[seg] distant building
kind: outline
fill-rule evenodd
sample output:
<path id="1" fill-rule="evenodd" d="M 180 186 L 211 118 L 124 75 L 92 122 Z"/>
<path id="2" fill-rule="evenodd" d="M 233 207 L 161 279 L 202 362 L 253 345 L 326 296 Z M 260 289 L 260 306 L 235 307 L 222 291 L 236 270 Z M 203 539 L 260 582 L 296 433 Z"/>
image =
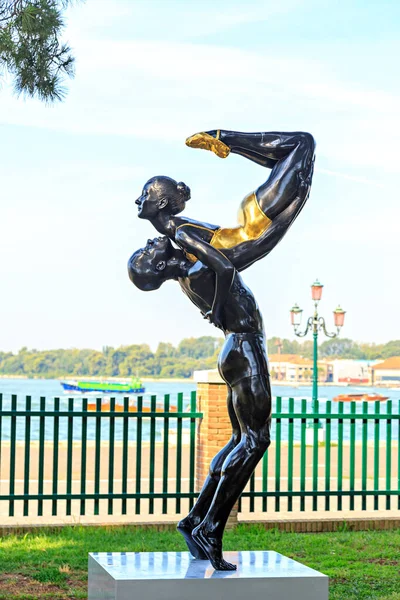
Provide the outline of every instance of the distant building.
<path id="1" fill-rule="evenodd" d="M 400 356 L 389 358 L 382 362 L 373 366 L 372 371 L 372 384 L 384 384 L 386 385 L 391 384 L 395 384 L 400 385 Z"/>
<path id="2" fill-rule="evenodd" d="M 382 361 L 374 360 L 365 360 L 343 359 L 338 359 L 331 361 L 333 369 L 333 382 L 339 384 L 347 383 L 348 384 L 369 384 L 372 380 L 372 367 Z"/>
<path id="3" fill-rule="evenodd" d="M 297 355 L 289 354 L 269 354 L 269 361 L 270 375 L 272 379 L 280 381 L 284 381 L 288 380 L 289 376 L 289 371 L 294 360 L 298 358 Z"/>
<path id="4" fill-rule="evenodd" d="M 313 361 L 294 354 L 269 354 L 270 377 L 273 381 L 298 382 L 311 381 L 313 376 Z M 331 363 L 325 360 L 318 361 L 318 379 L 323 382 L 332 380 L 332 370 Z"/>

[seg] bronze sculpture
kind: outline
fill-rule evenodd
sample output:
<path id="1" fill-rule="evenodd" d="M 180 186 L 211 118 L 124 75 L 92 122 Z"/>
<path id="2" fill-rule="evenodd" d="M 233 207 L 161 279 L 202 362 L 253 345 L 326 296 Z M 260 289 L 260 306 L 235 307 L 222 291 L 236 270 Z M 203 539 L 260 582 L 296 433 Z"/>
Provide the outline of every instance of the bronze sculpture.
<path id="1" fill-rule="evenodd" d="M 232 436 L 229 442 L 212 460 L 209 474 L 195 504 L 187 517 L 178 523 L 178 530 L 182 533 L 191 552 L 196 558 L 209 559 L 216 570 L 232 570 L 237 568 L 222 558 L 222 535 L 231 510 L 270 443 L 271 394 L 263 322 L 253 294 L 245 285 L 239 273 L 271 251 L 282 238 L 308 199 L 312 179 L 315 144 L 309 133 L 242 133 L 216 130 L 194 135 L 187 140 L 187 145 L 211 150 L 224 159 L 231 152 L 241 155 L 261 165 L 272 169 L 270 176 L 256 191 L 245 197 L 239 212 L 239 227 L 227 229 L 179 216 L 191 194 L 188 187 L 167 177 L 157 177 L 149 179 L 137 201 L 139 217 L 148 219 L 163 236 L 148 241 L 147 245 L 133 254 L 128 263 L 129 278 L 139 289 L 147 291 L 157 289 L 166 279 L 178 280 L 182 290 L 208 320 L 223 331 L 226 339 L 219 357 L 218 368 L 228 387 L 228 411 L 232 426 Z"/>

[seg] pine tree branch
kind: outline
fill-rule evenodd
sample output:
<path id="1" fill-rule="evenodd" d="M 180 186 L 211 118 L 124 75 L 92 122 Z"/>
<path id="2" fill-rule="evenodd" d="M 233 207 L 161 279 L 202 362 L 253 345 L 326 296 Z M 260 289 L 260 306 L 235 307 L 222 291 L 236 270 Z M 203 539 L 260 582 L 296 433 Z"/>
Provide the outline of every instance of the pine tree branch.
<path id="1" fill-rule="evenodd" d="M 65 77 L 74 77 L 74 59 L 70 48 L 67 44 L 60 42 L 59 38 L 64 28 L 63 11 L 75 0 L 0 0 L 0 70 L 8 72 L 14 79 L 14 89 L 17 95 L 23 94 L 32 97 L 36 96 L 46 102 L 64 99 L 67 90 L 63 85 Z"/>

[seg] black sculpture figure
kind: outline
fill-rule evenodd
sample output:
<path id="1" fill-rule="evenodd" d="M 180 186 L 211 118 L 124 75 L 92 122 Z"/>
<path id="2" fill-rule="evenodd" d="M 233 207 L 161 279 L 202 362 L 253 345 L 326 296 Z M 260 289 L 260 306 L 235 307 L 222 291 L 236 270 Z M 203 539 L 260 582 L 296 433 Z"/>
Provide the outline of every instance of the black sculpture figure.
<path id="1" fill-rule="evenodd" d="M 191 552 L 196 558 L 209 559 L 216 570 L 232 570 L 237 568 L 222 558 L 222 535 L 231 510 L 270 443 L 271 394 L 262 318 L 253 295 L 243 282 L 239 272 L 269 253 L 281 239 L 301 210 L 309 194 L 312 176 L 315 144 L 311 135 L 306 133 L 271 133 L 245 134 L 218 130 L 194 135 L 186 141 L 188 145 L 212 150 L 224 158 L 232 151 L 273 170 L 267 181 L 244 199 L 239 214 L 239 228 L 225 229 L 176 216 L 184 207 L 191 194 L 186 185 L 165 177 L 155 177 L 147 182 L 137 203 L 140 217 L 149 219 L 159 232 L 168 236 L 148 240 L 146 247 L 135 252 L 129 260 L 128 269 L 130 279 L 140 289 L 147 291 L 157 289 L 165 280 L 176 279 L 182 290 L 209 320 L 223 331 L 226 339 L 218 360 L 219 371 L 228 387 L 228 411 L 232 427 L 232 438 L 211 462 L 210 471 L 198 498 L 189 515 L 177 525 Z M 171 239 L 180 247 L 174 248 Z"/>

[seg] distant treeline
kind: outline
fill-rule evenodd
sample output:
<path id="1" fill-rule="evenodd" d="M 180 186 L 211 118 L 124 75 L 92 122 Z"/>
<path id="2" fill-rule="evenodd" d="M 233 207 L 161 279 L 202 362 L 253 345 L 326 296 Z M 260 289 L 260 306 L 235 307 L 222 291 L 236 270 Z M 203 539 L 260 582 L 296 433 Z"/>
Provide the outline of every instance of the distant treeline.
<path id="1" fill-rule="evenodd" d="M 115 348 L 105 347 L 100 351 L 88 349 L 30 350 L 23 348 L 16 354 L 9 352 L 0 352 L 0 375 L 14 375 L 37 376 L 47 378 L 71 376 L 115 376 L 126 377 L 138 375 L 142 377 L 190 377 L 194 370 L 215 368 L 223 339 L 207 336 L 197 338 L 185 338 L 176 347 L 169 343 L 161 342 L 154 353 L 147 344 L 137 344 Z M 393 356 L 400 356 L 400 339 L 380 345 L 354 342 L 348 339 L 335 339 L 323 342 L 319 347 L 319 358 L 347 358 L 372 360 L 383 359 Z M 268 342 L 269 354 L 276 354 L 279 350 L 285 354 L 294 354 L 312 358 L 312 341 L 301 342 L 284 339 L 272 338 Z"/>
<path id="2" fill-rule="evenodd" d="M 46 378 L 73 376 L 112 376 L 127 377 L 139 375 L 141 377 L 151 376 L 156 377 L 190 377 L 194 370 L 215 368 L 218 355 L 223 339 L 206 336 L 198 338 L 188 338 L 181 341 L 177 347 L 169 343 L 160 342 L 157 349 L 154 353 L 147 344 L 138 344 L 114 348 L 105 346 L 102 351 L 87 349 L 63 349 L 39 351 L 22 348 L 17 354 L 0 352 L 0 374 L 15 375 L 38 376 Z"/>
<path id="3" fill-rule="evenodd" d="M 394 340 L 390 341 L 385 344 L 363 343 L 359 343 L 347 338 L 336 338 L 334 339 L 328 339 L 319 345 L 318 350 L 319 358 L 363 359 L 368 360 L 385 359 L 394 356 L 400 356 L 400 340 Z M 274 337 L 268 341 L 268 349 L 270 354 L 278 352 L 279 346 L 282 353 L 289 354 L 296 354 L 311 359 L 313 354 L 313 342 L 309 341 L 299 342 L 296 340 L 281 339 Z"/>

